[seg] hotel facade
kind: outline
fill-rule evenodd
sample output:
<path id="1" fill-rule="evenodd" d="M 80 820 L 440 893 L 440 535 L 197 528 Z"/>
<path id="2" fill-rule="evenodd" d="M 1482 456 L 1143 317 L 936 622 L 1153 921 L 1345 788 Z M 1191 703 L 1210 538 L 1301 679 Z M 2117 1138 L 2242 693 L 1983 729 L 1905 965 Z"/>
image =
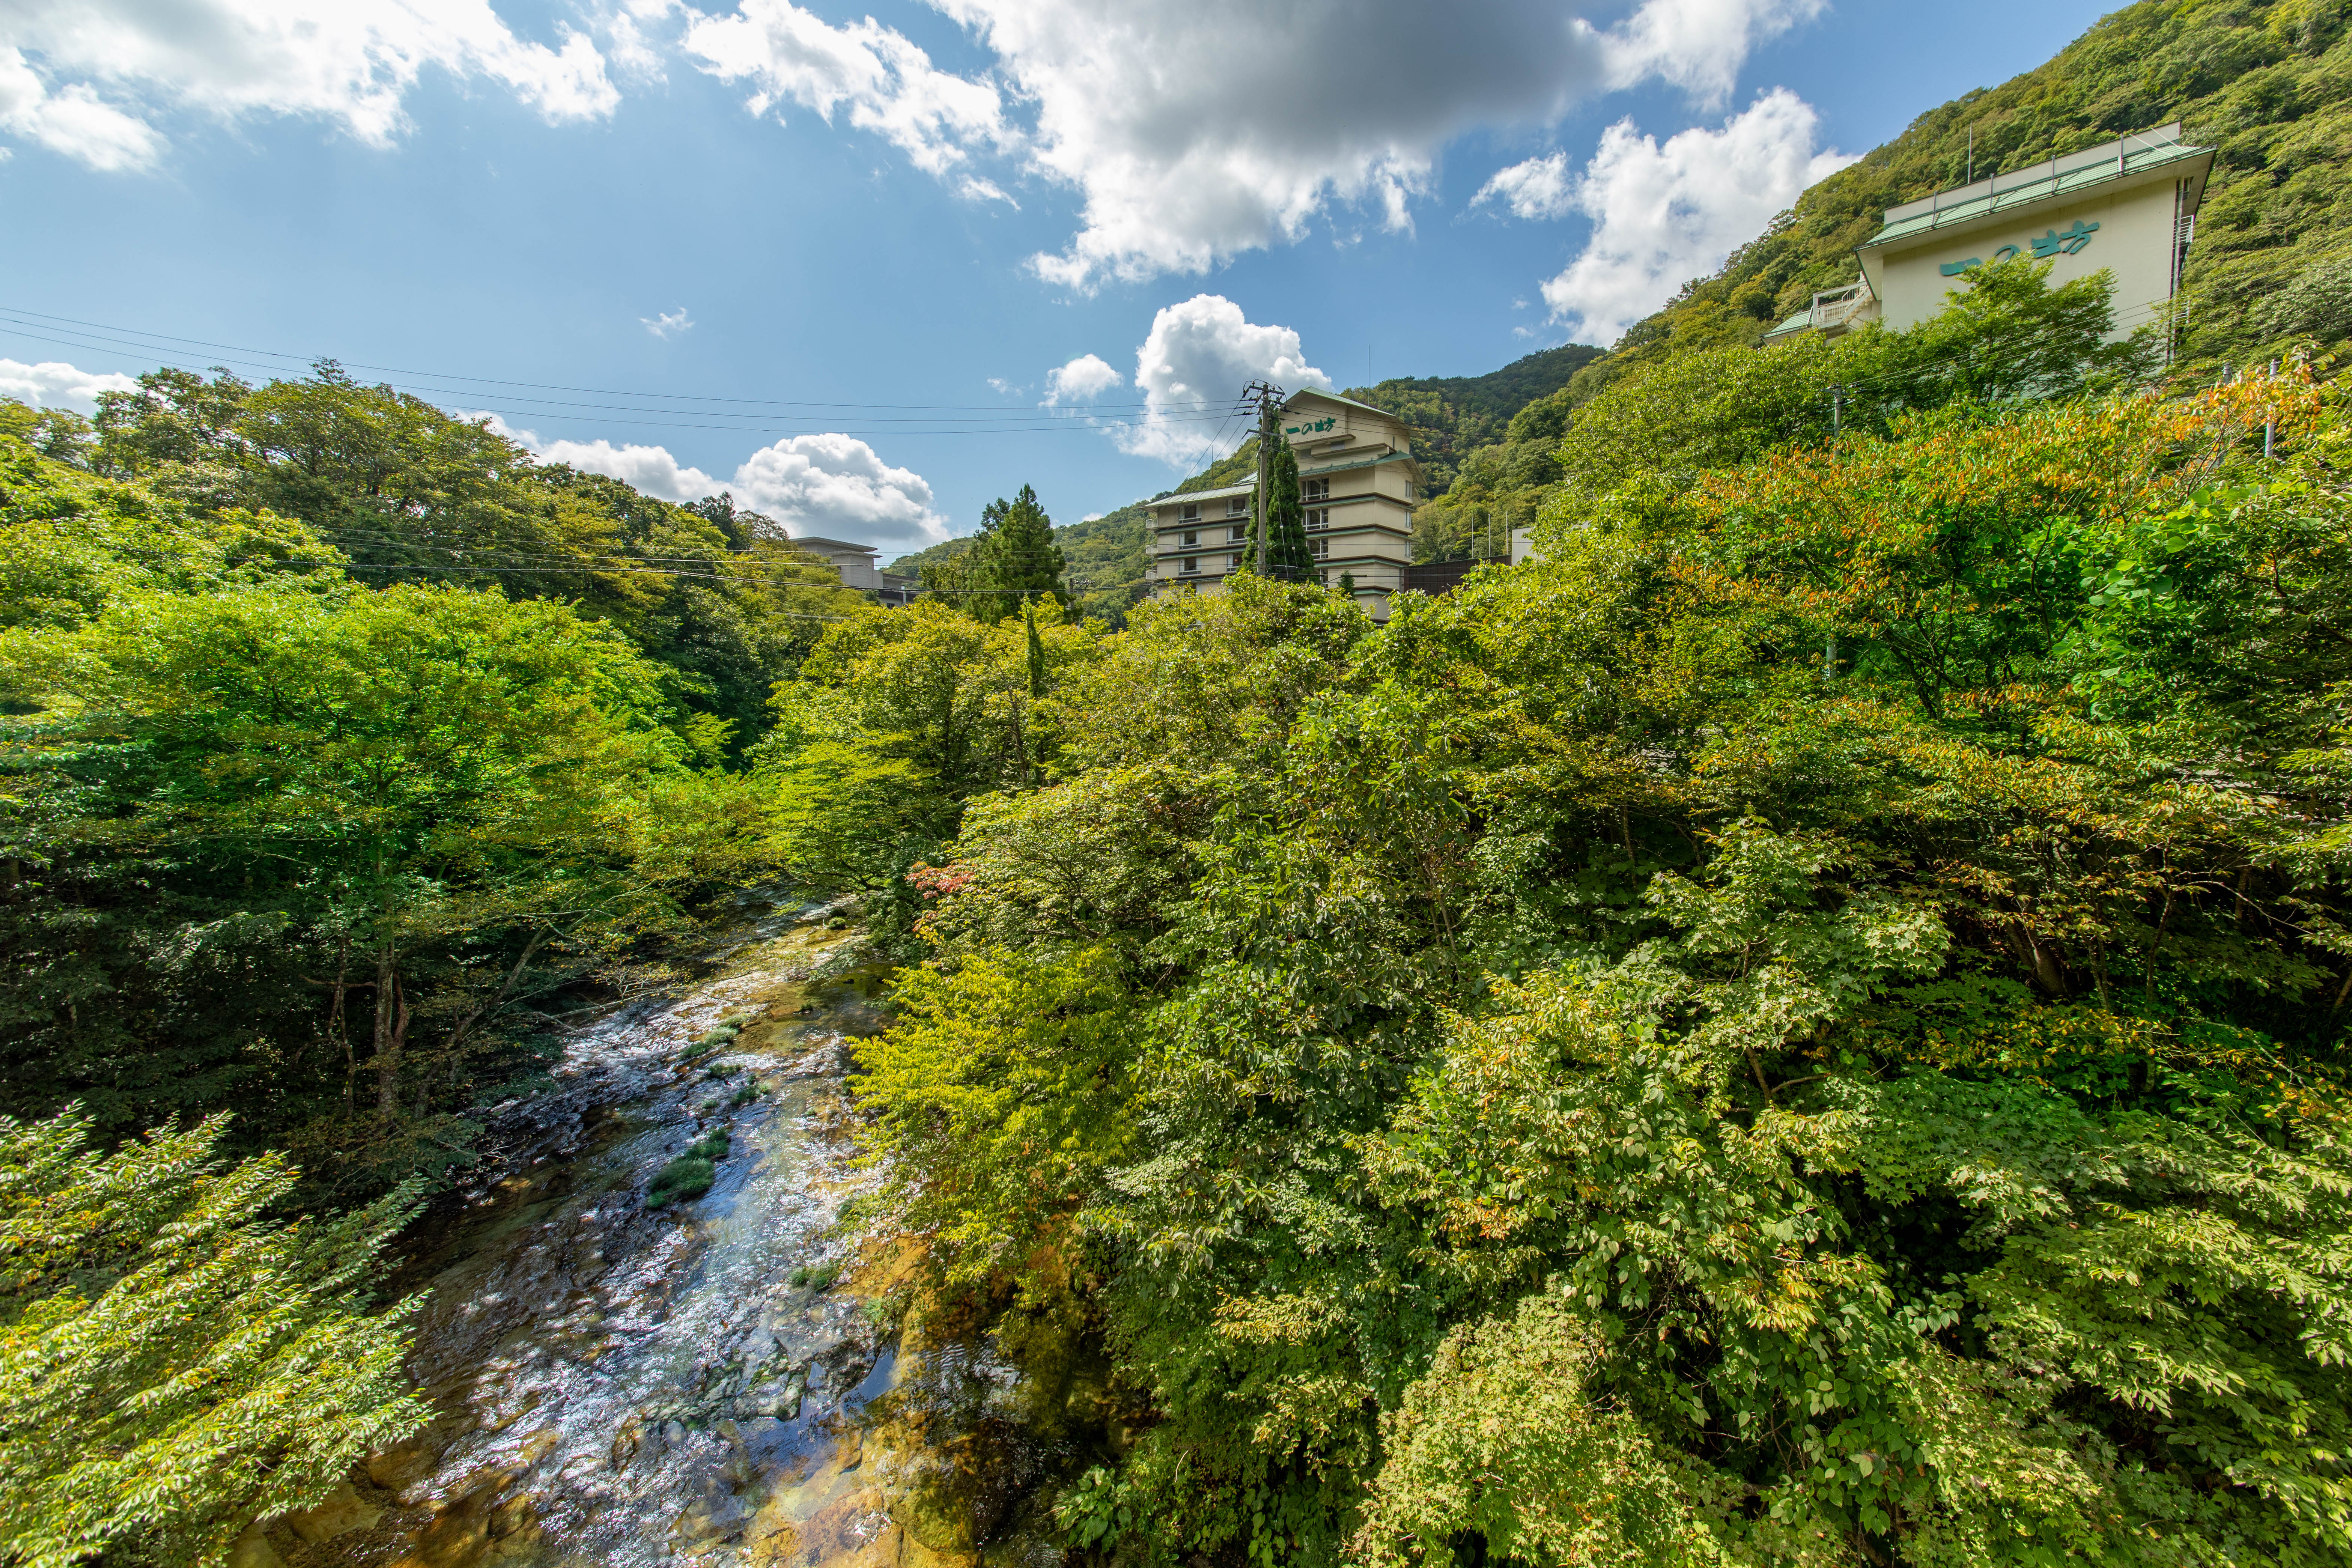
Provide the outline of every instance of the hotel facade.
<path id="1" fill-rule="evenodd" d="M 1282 435 L 1298 465 L 1307 537 L 1325 582 L 1336 586 L 1343 574 L 1351 578 L 1356 600 L 1375 620 L 1386 620 L 1390 595 L 1404 587 L 1411 561 L 1412 518 L 1422 478 L 1404 423 L 1382 410 L 1330 394 L 1308 390 L 1289 396 L 1279 407 Z M 1150 503 L 1148 526 L 1153 542 L 1150 576 L 1152 592 L 1222 593 L 1226 576 L 1255 563 L 1255 482 L 1172 495 Z"/>
<path id="2" fill-rule="evenodd" d="M 2173 123 L 1941 192 L 1885 211 L 1880 230 L 1857 249 L 1861 275 L 1852 286 L 1815 295 L 1811 307 L 1776 326 L 1763 340 L 1769 344 L 1812 332 L 1832 337 L 1873 321 L 1899 331 L 1937 314 L 1964 275 L 1979 267 L 2020 257 L 2051 262 L 2050 283 L 2056 287 L 2105 268 L 2114 275 L 2115 336 L 2166 321 L 2179 294 L 2182 268 L 2216 150 L 2183 142 L 2180 124 Z"/>

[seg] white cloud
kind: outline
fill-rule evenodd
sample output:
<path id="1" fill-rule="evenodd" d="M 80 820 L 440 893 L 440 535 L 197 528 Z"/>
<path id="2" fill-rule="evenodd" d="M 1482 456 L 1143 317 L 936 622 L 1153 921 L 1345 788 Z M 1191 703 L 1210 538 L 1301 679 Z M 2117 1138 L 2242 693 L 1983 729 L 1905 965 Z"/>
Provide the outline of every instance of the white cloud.
<path id="1" fill-rule="evenodd" d="M 1654 78 L 1680 88 L 1708 107 L 1717 107 L 1727 99 L 1751 49 L 1800 25 L 1812 21 L 1827 9 L 1827 0 L 1648 0 L 1606 37 L 1611 86 L 1623 88 Z"/>
<path id="2" fill-rule="evenodd" d="M 1576 183 L 1564 153 L 1557 152 L 1543 157 L 1530 159 L 1498 171 L 1478 191 L 1470 203 L 1473 206 L 1501 201 L 1516 216 L 1525 219 L 1559 218 L 1576 210 Z"/>
<path id="3" fill-rule="evenodd" d="M 519 443 L 544 462 L 565 464 L 583 471 L 605 475 L 622 480 L 648 494 L 675 502 L 689 502 L 718 493 L 726 487 L 712 476 L 698 468 L 683 465 L 665 447 L 657 445 L 615 445 L 604 439 L 584 442 L 564 439 L 545 441 L 530 430 L 512 426 L 495 415 L 488 416 L 492 429 Z"/>
<path id="4" fill-rule="evenodd" d="M 1055 406 L 1066 401 L 1089 400 L 1121 384 L 1123 378 L 1117 369 L 1096 354 L 1087 353 L 1050 371 L 1045 379 L 1047 395 L 1044 401 L 1045 406 Z"/>
<path id="5" fill-rule="evenodd" d="M 135 169 L 154 163 L 165 142 L 148 117 L 173 109 L 232 121 L 253 115 L 314 115 L 335 122 L 362 142 L 386 146 L 407 126 L 402 100 L 428 67 L 498 82 L 552 123 L 609 114 L 618 99 L 593 40 L 568 29 L 559 48 L 522 40 L 481 0 L 12 0 L 0 6 L 0 128 L 102 169 Z"/>
<path id="6" fill-rule="evenodd" d="M 132 377 L 120 374 L 86 372 L 62 361 L 27 364 L 7 358 L 0 358 L 0 395 L 39 406 L 64 406 L 88 415 L 96 409 L 98 394 L 106 391 L 135 392 L 138 384 Z"/>
<path id="7" fill-rule="evenodd" d="M 867 18 L 836 29 L 787 0 L 740 0 L 736 13 L 724 16 L 694 16 L 682 44 L 708 72 L 730 82 L 747 81 L 755 90 L 748 105 L 757 116 L 787 100 L 831 121 L 845 109 L 850 125 L 879 134 L 902 151 L 918 168 L 937 175 L 967 160 L 972 148 L 1003 142 L 1012 136 L 995 88 L 935 69 L 925 51 L 894 30 Z M 982 179 L 967 178 L 967 194 L 1002 197 L 1004 194 Z"/>
<path id="8" fill-rule="evenodd" d="M 1612 30 L 1598 30 L 1577 14 L 1583 0 L 1489 0 L 1473 6 L 1436 6 L 1414 0 L 930 0 L 996 57 L 992 71 L 969 78 L 939 69 L 922 48 L 871 18 L 835 27 L 788 0 L 740 0 L 728 15 L 689 15 L 683 47 L 704 71 L 751 86 L 755 113 L 788 102 L 880 135 L 969 196 L 1010 200 L 1002 186 L 963 166 L 985 153 L 1080 194 L 1082 224 L 1066 249 L 1031 258 L 1040 276 L 1075 289 L 1208 268 L 1242 251 L 1295 240 L 1334 205 L 1360 205 L 1387 228 L 1409 229 L 1412 199 L 1427 192 L 1441 149 L 1465 130 L 1550 124 L 1580 96 L 1660 78 L 1706 100 L 1721 97 L 1755 45 L 1820 13 L 1824 0 L 1649 0 Z"/>
<path id="9" fill-rule="evenodd" d="M 892 547 L 919 548 L 947 536 L 946 520 L 935 510 L 933 491 L 919 474 L 884 463 L 866 442 L 843 434 L 821 434 L 785 438 L 755 451 L 725 481 L 681 462 L 663 446 L 541 439 L 535 432 L 509 426 L 496 415 L 475 415 L 541 459 L 615 478 L 662 499 L 683 503 L 728 490 L 739 505 L 775 518 L 795 537 L 824 536 Z"/>
<path id="10" fill-rule="evenodd" d="M 674 312 L 660 312 L 654 318 L 639 318 L 641 322 L 653 336 L 665 339 L 690 331 L 696 323 L 691 320 L 686 308 L 682 306 Z"/>
<path id="11" fill-rule="evenodd" d="M 866 442 L 842 434 L 822 434 L 786 438 L 754 453 L 737 469 L 733 491 L 740 502 L 779 520 L 796 536 L 819 535 L 862 542 L 900 544 L 918 548 L 947 537 L 946 520 L 936 511 L 932 489 L 918 473 L 885 464 Z"/>
<path id="12" fill-rule="evenodd" d="M 1660 143 L 1625 121 L 1610 127 L 1572 191 L 1573 206 L 1596 221 L 1587 246 L 1564 270 L 1541 285 L 1553 321 L 1575 323 L 1578 337 L 1606 343 L 1669 299 L 1683 282 L 1711 271 L 1812 184 L 1856 160 L 1835 152 L 1813 152 L 1820 124 L 1814 109 L 1784 89 L 1774 89 L 1717 130 L 1694 126 Z"/>
<path id="13" fill-rule="evenodd" d="M 1331 387 L 1330 376 L 1306 363 L 1298 333 L 1287 327 L 1250 324 L 1238 305 L 1219 295 L 1202 294 L 1160 310 L 1139 353 L 1135 384 L 1146 394 L 1145 418 L 1114 432 L 1123 450 L 1183 467 L 1224 455 L 1238 435 L 1237 423 L 1228 418 L 1248 382 L 1264 379 L 1292 392 L 1309 385 Z"/>

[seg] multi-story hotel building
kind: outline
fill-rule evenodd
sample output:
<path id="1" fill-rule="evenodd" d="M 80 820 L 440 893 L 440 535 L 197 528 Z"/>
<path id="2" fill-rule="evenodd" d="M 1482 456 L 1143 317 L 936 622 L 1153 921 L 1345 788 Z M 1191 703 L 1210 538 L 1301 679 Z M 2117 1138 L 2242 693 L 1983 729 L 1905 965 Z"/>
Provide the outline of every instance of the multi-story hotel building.
<path id="1" fill-rule="evenodd" d="M 1327 583 L 1336 585 L 1344 574 L 1351 578 L 1357 601 L 1376 619 L 1386 619 L 1389 595 L 1403 587 L 1411 556 L 1412 519 L 1421 478 L 1404 423 L 1382 410 L 1328 393 L 1304 390 L 1280 405 L 1282 432 L 1298 464 L 1308 539 Z M 1255 482 L 1169 496 L 1149 505 L 1149 524 L 1154 546 L 1150 572 L 1153 591 L 1221 592 L 1225 576 L 1255 561 Z"/>
<path id="2" fill-rule="evenodd" d="M 2118 337 L 2163 319 L 2179 291 L 2182 268 L 2215 150 L 2185 142 L 2176 122 L 1978 181 L 1885 210 L 1880 231 L 1857 249 L 1862 277 L 1851 286 L 1816 295 L 1811 305 L 1766 334 L 1768 344 L 1814 331 L 1831 337 L 1874 320 L 1900 330 L 1938 313 L 1963 275 L 1980 266 L 2021 256 L 2052 262 L 2049 282 L 2061 285 L 2105 268 L 2113 274 L 2115 332 Z"/>

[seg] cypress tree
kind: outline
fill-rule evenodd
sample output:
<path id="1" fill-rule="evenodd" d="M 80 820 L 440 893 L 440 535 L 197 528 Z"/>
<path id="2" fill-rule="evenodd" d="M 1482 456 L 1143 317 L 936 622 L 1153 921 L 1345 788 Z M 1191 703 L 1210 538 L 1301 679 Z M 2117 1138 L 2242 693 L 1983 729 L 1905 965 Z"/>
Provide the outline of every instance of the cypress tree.
<path id="1" fill-rule="evenodd" d="M 1024 485 L 1010 503 L 999 498 L 983 510 L 982 532 L 972 550 L 975 581 L 971 607 L 976 617 L 993 624 L 1041 595 L 1049 595 L 1066 607 L 1070 600 L 1062 578 L 1066 564 L 1065 555 L 1054 538 L 1052 523 L 1030 486 Z"/>
<path id="2" fill-rule="evenodd" d="M 1305 528 L 1300 482 L 1296 457 L 1286 444 L 1275 454 L 1269 497 L 1269 574 L 1285 581 L 1318 581 L 1318 566 Z"/>
<path id="3" fill-rule="evenodd" d="M 1026 634 L 1029 694 L 1033 700 L 1042 698 L 1045 692 L 1045 666 L 1044 650 L 1035 623 L 1034 602 L 1024 605 Z"/>

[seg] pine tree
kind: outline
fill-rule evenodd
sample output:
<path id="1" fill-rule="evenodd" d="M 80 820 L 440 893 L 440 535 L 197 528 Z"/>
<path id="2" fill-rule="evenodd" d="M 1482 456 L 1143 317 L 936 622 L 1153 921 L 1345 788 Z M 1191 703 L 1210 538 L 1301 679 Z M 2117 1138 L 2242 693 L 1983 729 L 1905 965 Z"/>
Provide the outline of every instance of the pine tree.
<path id="1" fill-rule="evenodd" d="M 1062 578 L 1066 564 L 1065 555 L 1054 538 L 1052 523 L 1030 486 L 1024 485 L 1011 502 L 999 499 L 983 509 L 982 531 L 973 549 L 975 581 L 971 602 L 971 614 L 992 625 L 1001 621 L 1019 607 L 1046 595 L 1066 607 L 1070 598 Z"/>
<path id="2" fill-rule="evenodd" d="M 1268 538 L 1268 570 L 1271 576 L 1283 581 L 1318 581 L 1318 565 L 1306 532 L 1298 470 L 1295 455 L 1286 444 L 1277 450 L 1272 463 L 1273 471 L 1269 495 Z"/>
<path id="3" fill-rule="evenodd" d="M 1355 595 L 1356 588 L 1355 582 L 1351 572 L 1342 572 L 1337 584 L 1337 591 L 1343 596 L 1352 601 Z"/>

